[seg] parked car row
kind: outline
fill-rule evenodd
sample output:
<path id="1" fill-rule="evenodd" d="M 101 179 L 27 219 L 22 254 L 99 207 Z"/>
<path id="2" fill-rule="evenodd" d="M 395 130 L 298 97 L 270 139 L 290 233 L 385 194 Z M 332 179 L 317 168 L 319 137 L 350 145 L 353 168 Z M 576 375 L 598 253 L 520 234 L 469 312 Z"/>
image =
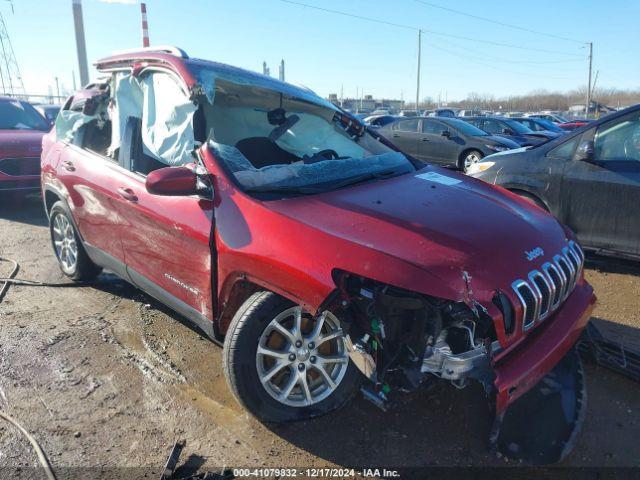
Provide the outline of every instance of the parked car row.
<path id="1" fill-rule="evenodd" d="M 626 256 L 640 259 L 640 215 L 637 208 L 640 203 L 640 106 L 634 106 L 593 122 L 586 123 L 573 132 L 533 148 L 524 148 L 492 155 L 471 166 L 466 173 L 492 184 L 504 187 L 548 211 L 573 230 L 582 244 L 587 248 L 618 256 Z"/>

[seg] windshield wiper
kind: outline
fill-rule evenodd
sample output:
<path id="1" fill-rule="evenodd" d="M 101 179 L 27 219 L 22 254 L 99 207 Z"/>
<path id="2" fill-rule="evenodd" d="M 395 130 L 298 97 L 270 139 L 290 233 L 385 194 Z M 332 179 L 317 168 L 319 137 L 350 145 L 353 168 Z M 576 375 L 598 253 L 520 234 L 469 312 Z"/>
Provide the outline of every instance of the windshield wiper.
<path id="1" fill-rule="evenodd" d="M 294 193 L 306 195 L 316 194 L 341 188 L 363 182 L 383 178 L 389 178 L 395 174 L 405 173 L 395 169 L 363 174 L 358 176 L 352 177 L 337 183 L 326 185 L 322 187 L 318 186 L 303 186 L 299 187 L 287 186 L 259 186 L 246 188 L 246 191 L 252 192 L 269 193 Z"/>
<path id="2" fill-rule="evenodd" d="M 394 169 L 376 172 L 368 173 L 361 175 L 349 178 L 343 181 L 333 185 L 331 187 L 332 190 L 341 188 L 359 183 L 382 178 L 391 178 L 391 176 L 396 176 L 393 174 L 400 174 L 398 170 Z"/>
<path id="3" fill-rule="evenodd" d="M 269 193 L 295 193 L 308 195 L 311 194 L 316 194 L 325 191 L 325 189 L 309 187 L 302 187 L 280 186 L 262 186 L 250 187 L 245 190 L 250 192 Z"/>

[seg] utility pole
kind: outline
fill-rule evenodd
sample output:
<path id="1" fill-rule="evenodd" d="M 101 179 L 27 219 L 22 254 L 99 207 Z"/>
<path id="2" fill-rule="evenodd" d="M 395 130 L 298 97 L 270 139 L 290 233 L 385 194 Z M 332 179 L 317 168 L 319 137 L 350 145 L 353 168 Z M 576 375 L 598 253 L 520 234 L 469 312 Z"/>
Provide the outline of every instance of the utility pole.
<path id="1" fill-rule="evenodd" d="M 593 42 L 589 42 L 589 62 L 588 79 L 587 94 L 585 110 L 585 115 L 588 119 L 588 117 L 591 101 L 591 88 L 592 68 L 593 46 Z"/>
<path id="2" fill-rule="evenodd" d="M 421 60 L 421 28 L 418 31 L 418 53 L 417 70 L 417 74 L 416 97 L 416 110 L 419 110 L 419 105 L 420 83 Z"/>
<path id="3" fill-rule="evenodd" d="M 56 75 L 56 77 L 54 77 L 56 86 L 56 94 L 59 101 L 60 93 L 59 83 L 59 79 Z"/>
<path id="4" fill-rule="evenodd" d="M 77 52 L 79 68 L 80 82 L 82 87 L 89 83 L 89 79 L 87 62 L 87 58 L 83 19 L 81 0 L 72 0 L 72 5 L 73 11 L 75 32 Z"/>

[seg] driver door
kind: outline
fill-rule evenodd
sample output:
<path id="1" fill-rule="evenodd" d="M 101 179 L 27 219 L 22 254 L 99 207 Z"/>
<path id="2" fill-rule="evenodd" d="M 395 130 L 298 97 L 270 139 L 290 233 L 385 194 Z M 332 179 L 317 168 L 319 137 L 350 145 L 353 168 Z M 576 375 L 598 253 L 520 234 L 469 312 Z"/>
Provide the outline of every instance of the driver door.
<path id="1" fill-rule="evenodd" d="M 171 158 L 166 154 L 152 153 L 143 140 L 145 128 L 154 128 L 156 121 L 162 128 L 189 123 L 189 117 L 179 108 L 171 108 L 187 99 L 186 88 L 178 78 L 168 73 L 160 72 L 146 73 L 155 89 L 156 95 L 150 95 L 151 89 L 146 90 L 144 100 L 149 107 L 143 110 L 141 119 L 130 118 L 125 127 L 120 162 L 128 174 L 122 177 L 117 187 L 124 200 L 119 204 L 120 216 L 126 223 L 121 239 L 128 274 L 132 282 L 149 294 L 196 323 L 210 334 L 213 315 L 212 274 L 212 251 L 210 243 L 213 221 L 213 199 L 194 196 L 159 196 L 148 192 L 145 184 L 146 176 L 154 170 L 184 163 L 185 159 Z M 188 129 L 178 134 L 182 137 L 194 134 Z M 188 161 L 197 162 L 192 156 Z"/>
<path id="2" fill-rule="evenodd" d="M 591 160 L 579 159 L 579 152 L 572 161 L 566 162 L 563 177 L 563 221 L 572 228 L 580 240 L 587 246 L 640 256 L 640 113 L 636 112 L 601 125 L 596 129 L 590 129 L 581 136 L 580 145 L 593 141 L 593 156 Z"/>

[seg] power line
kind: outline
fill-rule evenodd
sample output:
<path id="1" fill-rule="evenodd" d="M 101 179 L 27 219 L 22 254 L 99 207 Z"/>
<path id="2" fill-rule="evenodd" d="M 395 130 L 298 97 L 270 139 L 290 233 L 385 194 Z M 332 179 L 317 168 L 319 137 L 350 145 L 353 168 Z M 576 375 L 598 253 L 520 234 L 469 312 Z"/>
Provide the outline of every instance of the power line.
<path id="1" fill-rule="evenodd" d="M 420 30 L 430 34 L 480 43 L 497 46 L 546 53 L 569 56 L 581 57 L 582 55 L 573 53 L 542 49 L 511 44 L 497 42 L 455 35 L 412 26 L 408 25 L 391 22 L 374 18 L 316 6 L 303 3 L 291 0 L 279 0 L 282 2 L 326 12 L 376 23 L 416 31 Z"/>
<path id="2" fill-rule="evenodd" d="M 423 0 L 413 0 L 417 3 L 439 9 L 476 19 L 513 29 L 557 39 L 576 43 L 585 44 L 586 42 L 549 33 L 543 32 L 495 20 L 446 7 Z"/>
<path id="3" fill-rule="evenodd" d="M 483 66 L 507 73 L 529 77 L 533 77 L 549 79 L 562 80 L 572 80 L 567 77 L 560 77 L 544 75 L 538 75 L 530 73 L 521 72 L 503 68 L 478 60 L 471 56 L 458 53 L 437 45 L 431 42 L 430 47 L 459 57 L 464 58 L 469 62 L 475 63 Z"/>

